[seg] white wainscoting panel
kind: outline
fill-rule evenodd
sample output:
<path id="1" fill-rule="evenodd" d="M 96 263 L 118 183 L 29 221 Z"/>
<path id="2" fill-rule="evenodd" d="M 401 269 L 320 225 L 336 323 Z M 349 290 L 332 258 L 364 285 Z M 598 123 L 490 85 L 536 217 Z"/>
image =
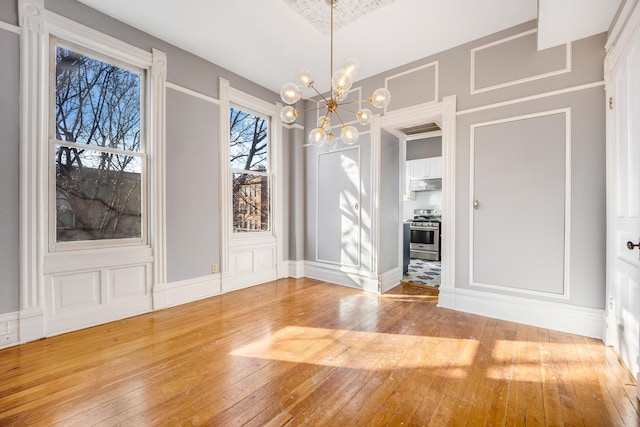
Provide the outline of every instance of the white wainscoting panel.
<path id="1" fill-rule="evenodd" d="M 273 238 L 263 238 L 247 239 L 241 238 L 233 241 L 229 251 L 229 271 L 222 273 L 221 282 L 221 291 L 224 293 L 275 280 L 278 278 L 276 262 L 276 245 Z"/>
<path id="2" fill-rule="evenodd" d="M 151 262 L 140 265 L 132 265 L 124 267 L 107 267 L 89 271 L 74 271 L 45 276 L 47 285 L 45 290 L 47 294 L 45 300 L 50 302 L 45 308 L 45 335 L 49 336 L 80 329 L 152 311 L 152 301 L 150 293 L 151 285 Z"/>
<path id="3" fill-rule="evenodd" d="M 62 313 L 95 308 L 101 304 L 102 287 L 100 270 L 91 272 L 77 273 L 57 276 L 53 276 L 51 283 L 52 289 L 53 314 L 56 315 Z"/>
<path id="4" fill-rule="evenodd" d="M 133 296 L 141 297 L 147 294 L 145 275 L 146 275 L 145 266 L 132 266 L 134 267 L 119 268 L 108 270 L 110 289 L 110 300 L 115 300 L 121 298 L 125 298 Z"/>

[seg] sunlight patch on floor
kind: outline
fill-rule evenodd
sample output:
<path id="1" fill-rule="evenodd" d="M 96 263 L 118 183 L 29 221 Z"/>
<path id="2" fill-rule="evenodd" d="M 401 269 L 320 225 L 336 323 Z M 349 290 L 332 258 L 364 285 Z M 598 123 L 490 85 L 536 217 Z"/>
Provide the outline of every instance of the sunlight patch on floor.
<path id="1" fill-rule="evenodd" d="M 247 357 L 357 369 L 380 370 L 411 368 L 441 368 L 441 374 L 455 378 L 463 378 L 467 375 L 465 370 L 472 363 L 478 347 L 478 340 L 378 333 L 293 326 L 288 326 L 277 331 L 269 336 L 246 345 L 230 353 L 231 355 Z"/>

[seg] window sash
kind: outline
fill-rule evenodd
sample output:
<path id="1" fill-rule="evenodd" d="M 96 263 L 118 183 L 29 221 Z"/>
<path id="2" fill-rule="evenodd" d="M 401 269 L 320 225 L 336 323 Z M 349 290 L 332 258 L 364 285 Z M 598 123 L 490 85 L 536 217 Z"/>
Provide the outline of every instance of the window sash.
<path id="1" fill-rule="evenodd" d="M 112 57 L 103 55 L 91 49 L 50 36 L 49 49 L 49 136 L 49 153 L 47 157 L 49 164 L 49 243 L 50 251 L 63 251 L 122 246 L 144 245 L 148 243 L 149 210 L 148 203 L 148 188 L 149 184 L 146 129 L 148 120 L 146 111 L 147 95 L 149 81 L 148 76 L 148 70 L 124 62 Z M 56 155 L 56 146 L 60 146 L 133 157 L 138 158 L 141 164 L 140 173 L 140 236 L 94 240 L 58 241 L 57 183 L 56 170 L 57 166 Z M 56 52 L 58 47 L 71 50 L 75 53 L 118 67 L 139 75 L 139 103 L 138 107 L 139 119 L 139 145 L 136 151 L 80 142 L 64 141 L 56 138 L 56 107 L 55 103 L 57 90 L 56 71 Z"/>

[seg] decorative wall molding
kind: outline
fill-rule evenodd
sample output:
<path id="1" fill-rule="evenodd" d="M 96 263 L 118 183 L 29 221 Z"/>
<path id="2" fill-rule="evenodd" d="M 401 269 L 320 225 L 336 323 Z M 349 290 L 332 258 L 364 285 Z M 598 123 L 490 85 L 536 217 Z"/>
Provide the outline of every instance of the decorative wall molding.
<path id="1" fill-rule="evenodd" d="M 423 70 L 427 68 L 434 68 L 434 73 L 435 75 L 433 83 L 433 89 L 434 95 L 433 99 L 421 100 L 419 102 L 420 104 L 429 103 L 434 103 L 438 102 L 439 98 L 439 61 L 436 61 L 429 63 L 416 67 L 410 69 L 387 77 L 385 77 L 385 88 L 389 90 L 389 85 L 392 80 L 401 78 L 411 74 L 416 73 Z M 395 110 L 389 110 L 388 106 L 385 106 L 384 111 L 385 115 L 391 111 L 397 111 Z M 429 82 L 425 82 L 426 86 Z"/>
<path id="2" fill-rule="evenodd" d="M 22 31 L 20 27 L 18 26 L 13 25 L 0 20 L 0 30 L 3 30 L 11 32 L 20 35 Z"/>
<path id="3" fill-rule="evenodd" d="M 565 108 L 538 112 L 525 115 L 508 117 L 493 121 L 471 124 L 470 129 L 470 163 L 469 222 L 469 268 L 470 286 L 526 295 L 537 296 L 566 300 L 570 299 L 570 271 L 571 203 L 571 108 Z M 475 182 L 474 178 L 475 174 L 475 130 L 480 127 L 488 126 L 548 116 L 565 114 L 565 133 L 564 137 L 565 143 L 565 183 L 564 228 L 564 259 L 563 290 L 562 294 L 525 289 L 474 282 L 474 209 L 473 205 Z"/>
<path id="4" fill-rule="evenodd" d="M 362 163 L 362 155 L 360 145 L 356 145 L 335 150 L 331 152 L 321 152 L 316 157 L 317 166 L 316 167 L 317 172 L 315 181 L 316 185 L 315 192 L 316 219 L 315 230 L 316 235 L 315 256 L 315 261 L 335 265 L 340 265 L 344 266 L 344 264 L 334 261 L 321 259 L 319 253 L 319 237 L 321 236 L 319 228 L 319 223 L 318 219 L 321 214 L 319 203 L 319 199 L 321 179 L 319 175 L 320 171 L 320 160 L 322 156 L 334 155 L 347 151 L 356 150 L 357 154 L 358 172 L 358 198 L 357 202 L 359 207 L 358 210 L 358 241 L 357 250 L 358 258 L 356 263 L 348 265 L 348 267 L 355 268 L 360 268 L 362 261 L 362 213 Z"/>
<path id="5" fill-rule="evenodd" d="M 537 33 L 537 29 L 533 29 L 476 47 L 470 50 L 471 59 L 470 86 L 472 95 L 516 85 L 558 75 L 567 73 L 572 71 L 572 46 L 571 42 L 565 44 L 565 63 L 563 68 L 548 72 L 514 80 L 508 81 L 498 84 L 481 88 L 476 88 L 476 54 L 478 51 L 485 50 L 490 48 L 519 38 L 528 36 Z"/>
<path id="6" fill-rule="evenodd" d="M 605 310 L 526 298 L 492 293 L 475 290 L 448 287 L 440 289 L 438 307 L 457 310 L 473 314 L 555 330 L 594 338 L 602 339 L 605 325 Z"/>
<path id="7" fill-rule="evenodd" d="M 220 100 L 210 96 L 201 93 L 167 81 L 166 84 L 166 88 L 174 90 L 188 95 L 205 101 L 213 104 L 220 105 Z"/>
<path id="8" fill-rule="evenodd" d="M 162 284 L 153 288 L 153 300 L 154 310 L 158 310 L 191 302 L 221 294 L 221 274 L 213 274 L 207 276 Z"/>
<path id="9" fill-rule="evenodd" d="M 152 62 L 149 83 L 148 81 L 149 95 L 147 103 L 149 107 L 149 135 L 147 140 L 150 165 L 148 188 L 149 193 L 148 202 L 150 209 L 149 223 L 150 233 L 149 241 L 153 249 L 154 260 L 153 267 L 154 275 L 152 280 L 153 286 L 167 282 L 166 251 L 166 161 L 165 157 L 166 151 L 166 93 L 167 55 L 163 52 L 154 48 L 152 52 Z"/>
<path id="10" fill-rule="evenodd" d="M 456 114 L 461 115 L 469 114 L 478 112 L 502 107 L 536 100 L 560 95 L 602 86 L 606 83 L 603 81 L 599 81 L 597 82 L 589 83 L 581 85 L 570 87 L 538 94 L 506 101 L 458 111 Z"/>
<path id="11" fill-rule="evenodd" d="M 21 343 L 44 337 L 45 323 L 44 319 L 43 282 L 41 267 L 46 245 L 47 234 L 43 229 L 45 218 L 44 200 L 46 195 L 44 185 L 46 174 L 40 167 L 39 159 L 47 138 L 47 132 L 44 122 L 48 109 L 46 103 L 47 76 L 44 62 L 47 57 L 44 53 L 48 44 L 44 34 L 44 0 L 19 0 L 19 19 L 21 27 L 20 48 L 20 206 L 20 320 L 19 334 Z"/>

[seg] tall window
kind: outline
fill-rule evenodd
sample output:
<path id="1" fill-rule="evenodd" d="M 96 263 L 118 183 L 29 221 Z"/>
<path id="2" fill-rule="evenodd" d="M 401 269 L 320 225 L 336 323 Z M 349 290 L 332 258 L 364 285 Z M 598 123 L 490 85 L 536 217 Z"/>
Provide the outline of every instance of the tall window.
<path id="1" fill-rule="evenodd" d="M 233 233 L 250 232 L 263 232 L 271 230 L 270 217 L 270 196 L 271 176 L 269 168 L 269 119 L 256 114 L 233 107 L 230 110 L 230 166 L 232 177 L 233 219 Z"/>
<path id="2" fill-rule="evenodd" d="M 141 240 L 143 235 L 143 188 L 146 158 L 143 145 L 142 110 L 144 70 L 124 66 L 113 61 L 52 40 L 53 76 L 52 93 L 52 126 L 50 140 L 55 170 L 55 218 L 57 242 L 97 241 L 129 239 Z"/>

